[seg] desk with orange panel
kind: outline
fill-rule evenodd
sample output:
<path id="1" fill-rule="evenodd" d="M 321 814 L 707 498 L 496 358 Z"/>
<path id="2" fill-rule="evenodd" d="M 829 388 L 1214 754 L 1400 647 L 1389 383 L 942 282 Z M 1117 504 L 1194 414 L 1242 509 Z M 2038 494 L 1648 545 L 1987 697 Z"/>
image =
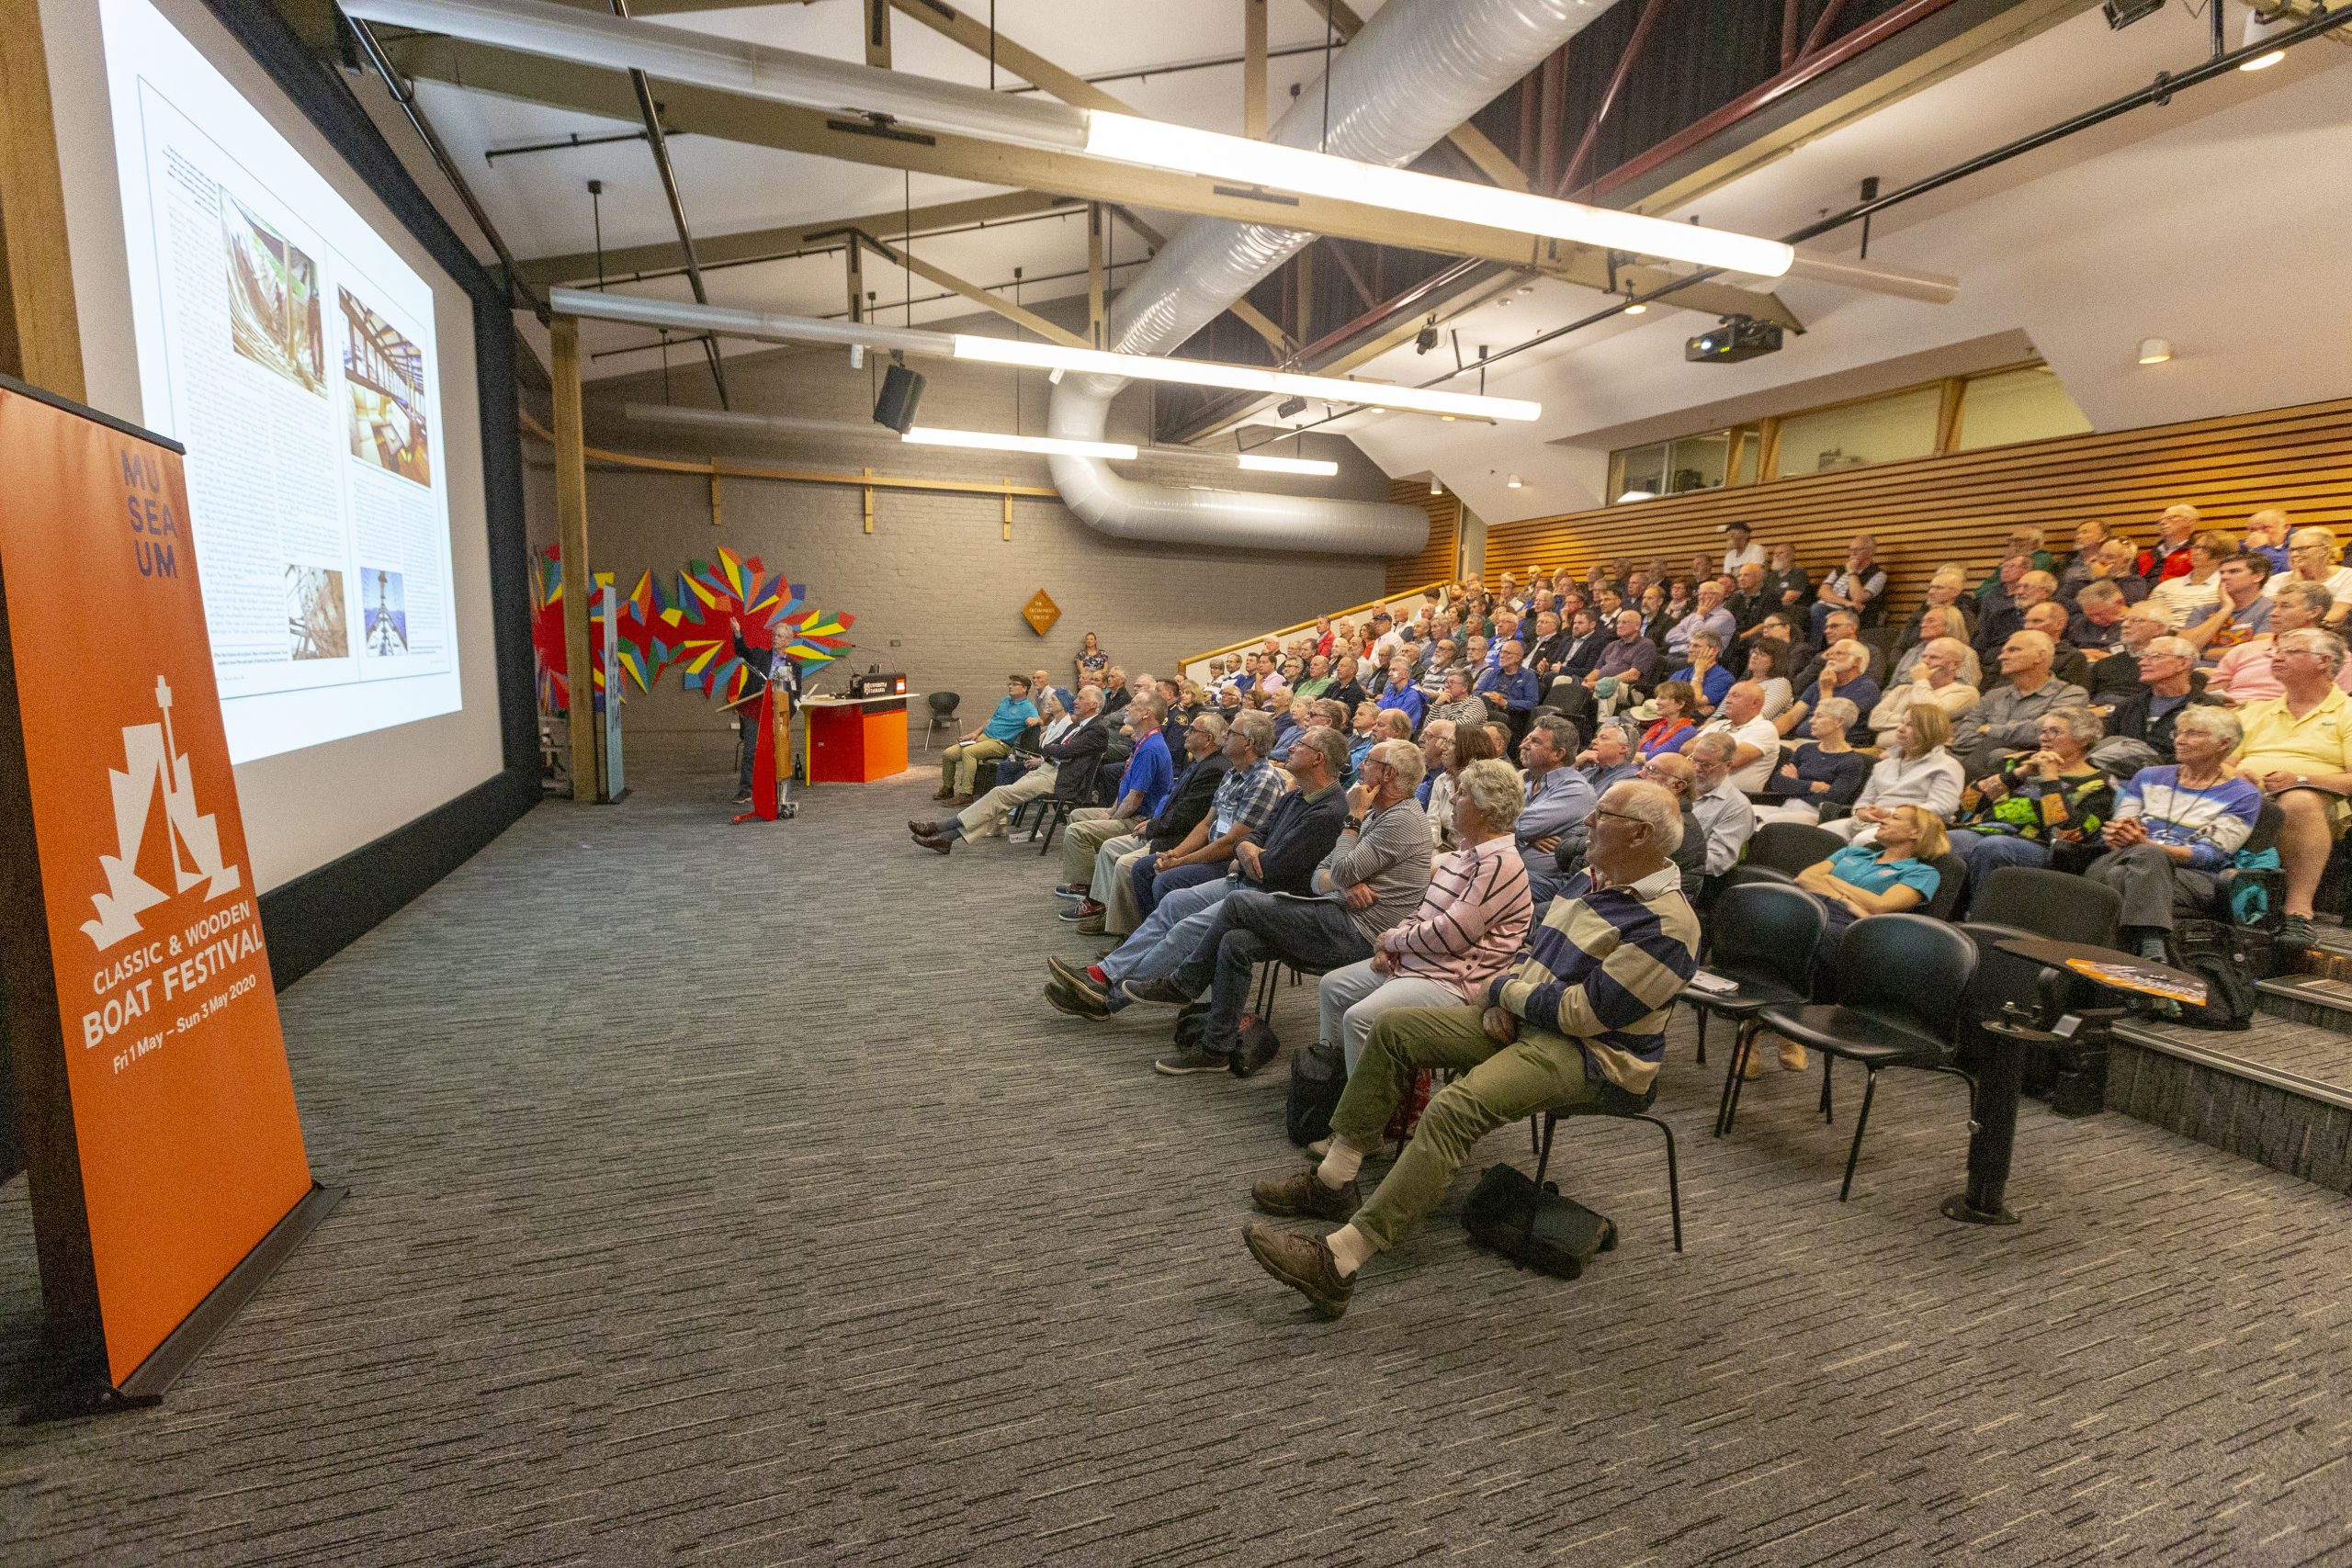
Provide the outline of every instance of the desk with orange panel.
<path id="1" fill-rule="evenodd" d="M 908 768 L 908 705 L 916 694 L 902 693 L 867 697 L 808 697 L 798 704 L 804 718 L 807 778 L 811 783 L 865 783 L 895 776 Z"/>

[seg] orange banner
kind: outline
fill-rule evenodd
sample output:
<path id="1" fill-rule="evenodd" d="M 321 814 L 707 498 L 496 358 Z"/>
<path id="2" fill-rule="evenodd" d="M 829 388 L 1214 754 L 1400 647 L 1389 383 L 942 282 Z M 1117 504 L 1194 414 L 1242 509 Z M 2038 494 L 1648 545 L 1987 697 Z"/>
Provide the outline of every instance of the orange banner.
<path id="1" fill-rule="evenodd" d="M 119 1385 L 311 1188 L 215 683 L 180 457 L 174 450 L 16 392 L 0 389 L 0 553 L 29 797 L 87 1239 L 110 1380 Z M 71 1165 L 34 1160 L 36 1226 L 73 1210 L 39 1188 Z"/>

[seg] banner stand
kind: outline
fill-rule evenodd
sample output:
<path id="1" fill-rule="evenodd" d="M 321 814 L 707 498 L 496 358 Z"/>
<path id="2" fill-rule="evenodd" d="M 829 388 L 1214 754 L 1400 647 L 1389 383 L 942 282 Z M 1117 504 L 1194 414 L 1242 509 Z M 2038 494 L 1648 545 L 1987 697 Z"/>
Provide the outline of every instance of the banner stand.
<path id="1" fill-rule="evenodd" d="M 10 1055 L 45 1311 L 46 1386 L 28 1390 L 29 1422 L 152 1405 L 345 1194 L 312 1179 L 303 1145 L 219 702 L 177 444 L 0 376 L 0 1038 Z M 53 598 L 67 582 L 119 608 L 115 617 L 51 615 Z"/>

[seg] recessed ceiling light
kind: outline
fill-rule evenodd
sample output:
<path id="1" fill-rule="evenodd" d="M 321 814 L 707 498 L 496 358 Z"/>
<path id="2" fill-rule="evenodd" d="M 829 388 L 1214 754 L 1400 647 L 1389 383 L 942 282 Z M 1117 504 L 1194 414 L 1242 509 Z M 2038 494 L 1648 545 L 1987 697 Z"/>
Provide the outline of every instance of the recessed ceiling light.
<path id="1" fill-rule="evenodd" d="M 2168 341 L 2161 338 L 2152 337 L 2142 341 L 2138 348 L 2137 360 L 2141 366 L 2150 366 L 2166 363 L 2173 357 L 2172 347 Z"/>
<path id="2" fill-rule="evenodd" d="M 1505 488 L 1515 491 L 1523 488 L 1523 481 L 1520 476 L 1514 473 L 1508 476 Z"/>

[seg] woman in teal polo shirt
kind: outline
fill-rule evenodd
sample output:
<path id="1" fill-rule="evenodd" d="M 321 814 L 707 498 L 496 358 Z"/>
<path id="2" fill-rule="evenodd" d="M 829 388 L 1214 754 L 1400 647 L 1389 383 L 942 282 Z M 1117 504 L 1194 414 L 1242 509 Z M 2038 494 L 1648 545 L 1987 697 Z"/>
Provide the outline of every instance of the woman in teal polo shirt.
<path id="1" fill-rule="evenodd" d="M 1797 885 L 1820 899 L 1829 918 L 1815 958 L 1815 1000 L 1834 1000 L 1838 953 L 1846 931 L 1860 918 L 1924 908 L 1935 897 L 1941 877 L 1932 863 L 1948 852 L 1949 843 L 1941 820 L 1918 805 L 1894 807 L 1880 826 L 1876 843 L 1850 845 L 1798 873 Z M 1780 1049 L 1780 1064 L 1788 1070 L 1804 1071 L 1808 1059 L 1803 1047 L 1784 1041 Z M 1761 1062 L 1751 1054 L 1746 1068 L 1751 1077 L 1761 1071 Z"/>

